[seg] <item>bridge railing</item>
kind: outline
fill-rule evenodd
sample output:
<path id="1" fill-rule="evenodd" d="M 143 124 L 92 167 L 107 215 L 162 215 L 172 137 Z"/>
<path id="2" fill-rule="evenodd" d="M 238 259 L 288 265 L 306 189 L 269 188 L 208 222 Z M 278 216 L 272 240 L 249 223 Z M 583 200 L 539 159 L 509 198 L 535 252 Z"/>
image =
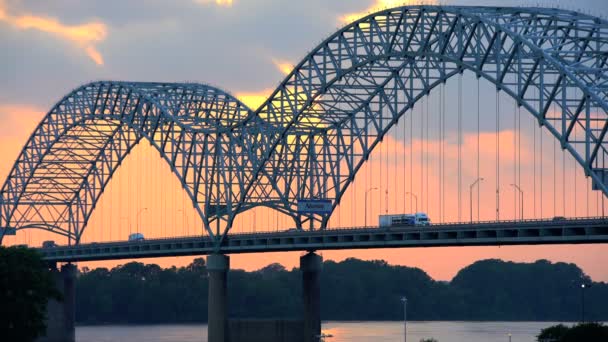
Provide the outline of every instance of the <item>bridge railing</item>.
<path id="1" fill-rule="evenodd" d="M 309 234 L 323 235 L 335 232 L 362 231 L 376 229 L 386 229 L 388 233 L 392 229 L 407 230 L 446 229 L 466 227 L 474 228 L 498 228 L 504 225 L 507 230 L 511 226 L 516 226 L 520 228 L 527 226 L 537 226 L 541 224 L 548 226 L 554 226 L 573 225 L 585 223 L 604 223 L 608 226 L 608 217 L 586 217 L 558 219 L 536 219 L 516 220 L 457 222 L 451 222 L 436 224 L 429 226 L 395 226 L 389 227 L 369 226 L 335 227 L 323 230 L 294 230 L 294 228 L 290 228 L 283 230 L 272 230 L 238 233 L 231 234 L 228 236 L 242 238 L 250 236 L 258 236 L 276 234 L 292 235 Z M 144 241 L 130 241 L 134 244 L 143 243 L 165 242 L 169 240 L 176 243 L 190 241 L 196 238 L 208 239 L 210 237 L 203 235 L 192 235 L 188 236 L 169 237 L 159 238 L 151 238 Z M 102 244 L 105 246 L 111 246 L 115 244 L 124 245 L 129 240 L 116 240 L 112 241 L 96 242 L 82 244 L 83 248 L 89 248 L 97 244 Z M 74 246 L 71 248 L 78 248 L 78 246 Z"/>

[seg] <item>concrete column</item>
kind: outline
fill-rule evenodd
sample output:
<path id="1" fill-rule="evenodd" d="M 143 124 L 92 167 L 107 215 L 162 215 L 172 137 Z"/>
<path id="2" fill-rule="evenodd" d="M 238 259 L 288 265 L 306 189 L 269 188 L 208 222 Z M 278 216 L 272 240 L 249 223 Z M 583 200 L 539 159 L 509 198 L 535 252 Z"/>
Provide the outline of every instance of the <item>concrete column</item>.
<path id="1" fill-rule="evenodd" d="M 47 305 L 47 328 L 46 335 L 38 339 L 38 342 L 75 342 L 75 282 L 77 270 L 75 265 L 67 264 L 62 267 L 60 272 L 55 266 L 51 270 L 56 287 L 63 297 L 63 301 L 50 300 Z"/>
<path id="2" fill-rule="evenodd" d="M 312 252 L 310 252 L 300 258 L 300 267 L 303 277 L 302 300 L 303 304 L 304 338 L 304 342 L 318 342 L 317 336 L 321 334 L 320 300 L 320 273 L 322 269 L 322 257 Z"/>
<path id="3" fill-rule="evenodd" d="M 229 257 L 221 254 L 212 254 L 207 257 L 207 268 L 209 276 L 208 301 L 208 342 L 227 342 L 228 338 L 227 323 L 227 275 L 229 268 Z"/>

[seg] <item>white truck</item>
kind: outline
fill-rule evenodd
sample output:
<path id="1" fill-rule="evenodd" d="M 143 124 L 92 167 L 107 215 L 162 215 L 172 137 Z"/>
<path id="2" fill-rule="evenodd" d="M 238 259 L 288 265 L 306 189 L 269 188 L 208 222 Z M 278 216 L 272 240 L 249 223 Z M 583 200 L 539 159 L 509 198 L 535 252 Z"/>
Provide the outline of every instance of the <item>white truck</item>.
<path id="1" fill-rule="evenodd" d="M 430 226 L 431 222 L 426 213 L 419 212 L 414 214 L 403 214 L 381 215 L 379 217 L 379 227 L 384 228 L 403 226 Z"/>

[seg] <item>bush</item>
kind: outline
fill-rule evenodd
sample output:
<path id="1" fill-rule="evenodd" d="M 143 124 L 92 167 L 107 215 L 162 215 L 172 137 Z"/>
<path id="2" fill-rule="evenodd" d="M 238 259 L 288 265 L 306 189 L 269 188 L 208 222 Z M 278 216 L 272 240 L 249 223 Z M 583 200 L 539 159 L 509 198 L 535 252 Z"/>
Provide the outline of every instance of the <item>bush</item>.
<path id="1" fill-rule="evenodd" d="M 537 341 L 542 342 L 547 342 L 560 341 L 566 333 L 570 328 L 562 324 L 557 325 L 549 327 L 541 330 L 541 333 L 537 337 Z"/>
<path id="2" fill-rule="evenodd" d="M 583 323 L 575 326 L 568 330 L 560 341 L 561 342 L 604 342 L 608 341 L 608 327 L 598 323 Z"/>
<path id="3" fill-rule="evenodd" d="M 568 327 L 561 324 L 544 329 L 541 332 L 537 337 L 537 341 L 542 342 L 603 342 L 608 341 L 608 326 L 598 323 L 582 323 L 572 327 Z"/>

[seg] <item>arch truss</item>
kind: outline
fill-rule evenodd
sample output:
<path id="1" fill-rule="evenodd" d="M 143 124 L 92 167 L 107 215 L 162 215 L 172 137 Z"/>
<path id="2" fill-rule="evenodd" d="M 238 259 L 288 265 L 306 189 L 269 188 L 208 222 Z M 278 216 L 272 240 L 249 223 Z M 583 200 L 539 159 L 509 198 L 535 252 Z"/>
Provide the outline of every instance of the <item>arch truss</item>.
<path id="1" fill-rule="evenodd" d="M 498 90 L 511 96 L 560 142 L 561 147 L 570 153 L 593 181 L 594 188 L 608 195 L 607 153 L 605 141 L 608 130 L 608 22 L 595 17 L 557 9 L 417 6 L 395 8 L 372 14 L 341 29 L 319 45 L 292 71 L 264 104 L 254 112 L 225 92 L 206 85 L 108 82 L 88 84 L 70 93 L 51 110 L 27 143 L 0 193 L 0 227 L 47 229 L 79 241 L 92 210 L 114 172 L 135 145 L 143 139 L 149 141 L 169 164 L 192 199 L 208 233 L 220 244 L 238 214 L 258 205 L 268 206 L 291 216 L 299 227 L 304 224 L 324 228 L 330 216 L 300 215 L 297 210 L 298 199 L 330 199 L 335 208 L 358 171 L 384 136 L 418 100 L 454 75 L 469 71 L 494 83 Z"/>

